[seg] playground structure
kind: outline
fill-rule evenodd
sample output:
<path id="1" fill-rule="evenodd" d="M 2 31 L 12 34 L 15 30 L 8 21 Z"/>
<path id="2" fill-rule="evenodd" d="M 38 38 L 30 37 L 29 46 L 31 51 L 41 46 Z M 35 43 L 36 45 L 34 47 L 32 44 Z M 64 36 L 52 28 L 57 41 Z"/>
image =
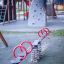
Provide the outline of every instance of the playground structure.
<path id="1" fill-rule="evenodd" d="M 61 2 L 62 5 L 63 5 L 63 1 L 61 2 L 61 0 L 59 0 L 59 2 L 58 2 L 58 0 L 55 1 L 55 0 L 49 0 L 50 1 L 45 3 L 44 5 L 45 5 L 45 7 L 43 6 L 43 0 L 41 0 L 39 1 L 39 0 L 32 0 L 31 6 L 30 6 L 30 10 L 29 10 L 29 19 L 28 19 L 28 24 L 29 26 L 46 26 L 47 25 L 47 19 L 48 17 L 51 17 L 55 19 L 57 18 L 57 13 L 56 13 L 56 9 L 54 8 L 55 7 L 55 5 L 60 5 L 60 3 L 59 2 Z M 58 2 L 58 3 L 57 3 Z M 58 10 L 57 11 L 58 11 Z M 61 15 L 61 14 L 60 15 Z"/>
<path id="2" fill-rule="evenodd" d="M 20 20 L 22 19 L 22 16 L 24 20 L 28 19 L 29 11 L 29 9 L 31 1 L 29 0 L 19 0 L 21 1 L 17 0 L 16 9 L 16 13 L 17 19 L 21 19 Z"/>
<path id="3" fill-rule="evenodd" d="M 0 33 L 0 38 L 3 42 L 6 47 L 8 47 L 8 44 L 3 36 L 1 32 Z"/>
<path id="4" fill-rule="evenodd" d="M 39 59 L 40 60 L 42 57 L 45 50 L 44 51 L 42 51 L 42 45 L 43 44 L 42 41 L 45 38 L 49 35 L 49 29 L 48 28 L 44 28 L 42 29 L 38 33 L 39 38 L 32 43 L 32 42 L 27 41 L 26 40 L 22 42 L 13 49 L 13 53 L 12 53 L 14 58 L 14 60 L 11 61 L 12 64 L 21 64 L 21 61 L 25 60 L 27 56 L 27 55 L 31 54 L 31 60 L 30 60 L 30 64 L 34 64 L 34 63 L 37 63 Z M 30 45 L 28 47 L 26 47 L 27 45 Z M 26 46 L 25 45 L 26 45 Z M 19 49 L 19 50 L 18 50 Z M 20 51 L 20 52 L 19 52 Z"/>
<path id="5" fill-rule="evenodd" d="M 0 24 L 2 21 L 3 23 L 10 23 L 11 20 L 13 21 L 13 20 L 16 20 L 16 2 L 18 2 L 18 3 L 21 2 L 21 6 L 20 7 L 21 7 L 21 10 L 20 11 L 22 11 L 23 10 L 24 11 L 24 2 L 26 4 L 26 10 L 25 13 L 22 14 L 24 15 L 24 20 L 26 20 L 25 17 L 27 17 L 28 20 L 29 20 L 29 18 L 30 18 L 30 21 L 28 21 L 28 24 L 32 24 L 35 25 L 36 24 L 38 26 L 38 23 L 39 25 L 44 24 L 42 26 L 45 26 L 46 23 L 45 21 L 47 21 L 47 19 L 45 19 L 45 14 L 42 13 L 43 11 L 42 11 L 42 7 L 40 8 L 41 9 L 40 12 L 39 11 L 38 7 L 40 4 L 38 4 L 38 1 L 37 4 L 35 6 L 32 4 L 33 3 L 33 0 L 32 1 L 31 0 L 2 0 L 2 2 L 0 2 L 2 4 L 0 5 Z M 60 7 L 64 9 L 63 5 L 64 6 L 64 1 L 63 0 L 57 0 L 55 2 L 53 1 L 54 3 L 53 3 L 51 8 L 52 8 L 52 12 L 51 12 L 52 14 L 51 14 L 51 16 L 56 16 L 55 9 L 59 7 L 57 5 L 61 6 L 62 5 L 62 7 Z M 37 6 L 37 9 L 36 10 L 34 10 L 33 9 L 30 11 L 30 9 L 27 11 L 27 7 L 31 8 L 32 5 L 34 6 L 33 8 Z M 31 15 L 31 18 L 30 17 L 28 17 L 30 14 L 33 14 Z M 0 38 L 3 40 L 3 37 L 0 36 Z M 54 9 L 54 6 L 56 6 L 56 8 Z M 33 10 L 34 14 L 32 13 L 32 10 Z M 40 20 L 41 22 L 44 22 L 40 24 Z M 0 35 L 2 35 L 3 36 L 2 33 L 0 33 Z M 31 2 L 31 5 L 30 5 L 30 2 Z M 44 18 L 42 18 L 44 16 Z M 31 19 L 33 19 L 33 21 Z M 6 43 L 3 41 L 4 43 Z M 47 16 L 47 14 L 46 15 Z M 42 15 L 44 15 L 42 16 Z M 39 17 L 39 16 L 41 16 Z M 7 20 L 5 21 L 5 20 Z M 42 0 L 43 1 L 43 0 Z M 50 1 L 50 0 L 49 0 Z M 36 2 L 36 1 L 35 1 Z M 50 3 L 50 2 L 49 2 Z M 19 5 L 19 4 L 18 4 Z M 18 8 L 19 8 L 19 7 Z M 46 11 L 47 11 L 47 10 Z M 48 10 L 49 11 L 49 10 Z M 37 12 L 37 13 L 36 13 Z M 49 12 L 48 12 L 49 13 Z M 53 13 L 52 13 L 53 12 Z M 35 13 L 36 13 L 36 14 Z M 39 13 L 39 14 L 38 14 Z M 38 14 L 38 15 L 37 15 Z M 32 21 L 32 22 L 31 22 Z M 0 31 L 1 32 L 1 31 Z M 7 46 L 7 45 L 6 45 Z"/>
<path id="6" fill-rule="evenodd" d="M 41 6 L 43 3 L 42 3 L 43 1 L 41 1 L 41 3 L 38 2 L 36 1 L 33 2 L 33 0 L 2 0 L 2 2 L 0 6 L 0 16 L 1 16 L 1 18 L 0 18 L 0 24 L 2 21 L 3 23 L 9 23 L 11 21 L 15 20 L 16 22 L 17 18 L 21 20 L 21 18 L 23 16 L 23 20 L 25 20 L 28 19 L 28 25 L 37 25 L 40 24 L 40 22 L 41 22 L 42 26 L 45 26 L 46 25 L 47 17 L 46 16 L 52 16 L 54 18 L 54 16 L 56 17 L 56 12 L 54 11 L 59 10 L 60 6 L 62 9 L 64 9 L 64 3 L 63 3 L 64 1 L 63 0 L 62 1 L 60 0 L 58 1 L 58 0 L 52 0 L 52 3 L 51 0 L 49 0 L 49 4 L 47 4 L 46 10 L 45 10 L 46 12 L 42 11 L 43 6 Z M 2 11 L 3 9 L 5 7 L 5 11 L 4 12 Z M 44 18 L 43 19 L 42 18 L 39 18 L 39 16 Z M 38 13 L 39 15 L 34 15 Z M 40 9 L 38 9 L 40 5 Z M 32 19 L 35 19 L 34 21 Z M 33 10 L 33 8 L 35 9 Z M 41 21 L 43 21 L 43 23 Z M 50 12 L 49 12 L 50 9 Z M 16 5 L 18 5 L 16 6 Z M 39 11 L 39 10 L 41 10 Z M 2 17 L 2 16 L 4 16 Z M 4 19 L 2 20 L 2 19 Z M 36 19 L 38 19 L 36 20 Z M 5 6 L 6 6 L 6 7 Z M 32 22 L 32 23 L 31 23 Z M 38 23 L 39 22 L 39 23 Z"/>
<path id="7" fill-rule="evenodd" d="M 28 14 L 27 7 L 30 6 L 30 1 L 24 0 L 4 0 L 1 2 L 0 9 L 0 16 L 4 16 L 5 16 L 3 21 L 1 20 L 2 18 L 0 20 L 0 24 L 2 21 L 3 23 L 8 22 L 9 23 L 11 21 L 16 20 L 16 4 L 18 1 L 18 6 L 20 1 L 21 3 L 21 10 L 20 11 L 24 11 L 25 4 L 24 6 L 25 3 L 26 5 L 26 10 L 23 14 L 24 18 L 24 21 L 26 16 L 28 19 Z M 3 11 L 2 11 L 5 6 L 6 6 L 6 10 L 5 8 L 6 13 L 3 13 L 3 15 L 2 14 Z M 18 9 L 19 10 L 19 6 Z M 18 13 L 18 15 L 19 15 L 19 14 Z"/>
<path id="8" fill-rule="evenodd" d="M 0 11 L 1 15 L 0 16 L 3 17 L 4 15 L 4 20 L 2 21 L 0 21 L 0 23 L 3 22 L 3 23 L 8 22 L 10 22 L 12 20 L 16 20 L 16 15 L 15 8 L 16 10 L 15 3 L 17 1 L 13 0 L 3 0 L 2 5 L 0 5 Z M 6 6 L 5 11 L 7 12 L 5 13 L 3 12 L 3 8 Z M 2 19 L 1 17 L 0 19 Z"/>

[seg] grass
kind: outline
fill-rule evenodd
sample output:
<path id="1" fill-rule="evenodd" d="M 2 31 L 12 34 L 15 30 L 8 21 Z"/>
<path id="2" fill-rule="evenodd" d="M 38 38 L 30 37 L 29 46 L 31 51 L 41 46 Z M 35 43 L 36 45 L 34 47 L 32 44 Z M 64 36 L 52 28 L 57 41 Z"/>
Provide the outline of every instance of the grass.
<path id="1" fill-rule="evenodd" d="M 37 32 L 22 32 L 10 31 L 1 31 L 2 33 L 13 34 L 17 34 L 15 35 L 20 34 L 37 34 Z M 64 28 L 63 30 L 58 30 L 52 31 L 51 30 L 50 35 L 57 36 L 64 36 Z"/>
<path id="2" fill-rule="evenodd" d="M 54 36 L 64 36 L 64 30 L 55 30 L 57 31 L 53 31 L 50 33 Z"/>

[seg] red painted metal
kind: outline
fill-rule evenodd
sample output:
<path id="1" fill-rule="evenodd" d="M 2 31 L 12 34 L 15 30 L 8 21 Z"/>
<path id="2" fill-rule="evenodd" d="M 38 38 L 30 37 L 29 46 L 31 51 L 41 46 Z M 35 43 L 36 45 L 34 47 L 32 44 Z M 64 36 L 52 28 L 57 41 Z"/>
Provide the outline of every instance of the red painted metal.
<path id="1" fill-rule="evenodd" d="M 49 29 L 47 28 L 42 28 L 38 33 L 39 38 L 40 37 L 45 37 L 49 35 Z M 43 36 L 43 33 L 46 33 L 45 36 Z"/>
<path id="2" fill-rule="evenodd" d="M 27 44 L 31 47 L 29 48 L 31 49 L 27 50 L 27 54 L 31 53 L 32 49 L 32 47 L 33 47 L 31 42 L 27 41 L 25 41 L 20 44 L 25 47 L 24 44 Z"/>
<path id="3" fill-rule="evenodd" d="M 21 59 L 22 60 L 26 59 L 27 53 L 26 48 L 24 46 L 20 45 L 16 46 L 13 50 L 13 57 L 16 58 L 17 58 L 16 50 L 19 49 L 20 49 L 21 53 L 24 52 L 25 52 L 25 55 L 23 56 L 19 56 Z M 24 50 L 24 51 L 23 52 L 23 50 Z"/>

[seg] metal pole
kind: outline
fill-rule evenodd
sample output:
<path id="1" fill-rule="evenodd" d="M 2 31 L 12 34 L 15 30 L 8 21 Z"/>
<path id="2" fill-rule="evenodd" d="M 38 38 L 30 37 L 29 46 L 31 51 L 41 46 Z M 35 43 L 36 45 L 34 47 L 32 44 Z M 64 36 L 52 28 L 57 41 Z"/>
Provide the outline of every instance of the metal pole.
<path id="1" fill-rule="evenodd" d="M 6 47 L 8 47 L 8 45 L 1 32 L 0 33 L 0 37 Z"/>
<path id="2" fill-rule="evenodd" d="M 22 9 L 22 0 L 21 1 L 21 11 Z"/>
<path id="3" fill-rule="evenodd" d="M 54 0 L 52 0 L 52 14 L 53 18 L 56 18 L 56 15 L 54 7 Z"/>
<path id="4" fill-rule="evenodd" d="M 46 5 L 45 11 L 46 9 L 45 13 L 45 17 L 46 25 L 47 27 L 47 2 Z"/>
<path id="5" fill-rule="evenodd" d="M 18 2 L 18 13 L 19 13 L 19 1 Z M 20 19 L 20 14 L 19 14 L 18 15 L 18 19 Z"/>
<path id="6" fill-rule="evenodd" d="M 9 12 L 10 14 L 9 9 L 9 0 L 7 0 L 8 12 L 8 22 L 10 22 L 10 15 Z"/>
<path id="7" fill-rule="evenodd" d="M 27 12 L 27 3 L 26 5 L 26 14 Z M 28 20 L 28 15 L 27 18 Z"/>
<path id="8" fill-rule="evenodd" d="M 12 21 L 14 18 L 14 8 L 13 10 L 14 7 L 13 0 L 12 1 Z"/>
<path id="9" fill-rule="evenodd" d="M 23 0 L 23 12 L 25 12 L 25 10 L 24 10 L 24 0 Z M 24 20 L 25 20 L 25 16 L 24 16 Z M 23 14 L 23 15 L 25 15 Z"/>

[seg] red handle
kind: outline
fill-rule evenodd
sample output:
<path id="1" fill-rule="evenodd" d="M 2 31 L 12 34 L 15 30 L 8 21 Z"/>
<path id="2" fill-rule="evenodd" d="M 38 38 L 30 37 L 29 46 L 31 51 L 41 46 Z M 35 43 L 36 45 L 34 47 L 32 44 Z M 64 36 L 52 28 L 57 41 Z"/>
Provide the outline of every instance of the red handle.
<path id="1" fill-rule="evenodd" d="M 20 49 L 21 52 L 26 52 L 25 53 L 25 55 L 23 56 L 19 56 L 21 59 L 22 60 L 26 59 L 27 53 L 26 48 L 24 46 L 20 45 L 16 46 L 13 50 L 13 54 L 14 58 L 17 58 L 16 50 L 19 49 Z M 23 51 L 23 50 L 24 50 L 25 51 Z"/>
<path id="2" fill-rule="evenodd" d="M 49 34 L 49 29 L 48 28 L 44 28 L 42 29 L 38 32 L 38 36 L 41 37 L 43 36 L 43 33 L 46 33 L 44 37 L 48 36 Z"/>
<path id="3" fill-rule="evenodd" d="M 31 47 L 29 48 L 31 49 L 27 50 L 27 54 L 31 53 L 32 49 L 32 43 L 28 41 L 25 41 L 20 44 L 23 45 L 25 48 L 24 44 L 28 43 L 27 44 Z"/>
<path id="4" fill-rule="evenodd" d="M 50 31 L 49 30 L 48 28 L 42 28 L 47 31 L 47 36 L 48 36 Z"/>
<path id="5" fill-rule="evenodd" d="M 41 37 L 42 37 L 42 31 L 41 29 L 38 33 L 38 36 Z"/>

